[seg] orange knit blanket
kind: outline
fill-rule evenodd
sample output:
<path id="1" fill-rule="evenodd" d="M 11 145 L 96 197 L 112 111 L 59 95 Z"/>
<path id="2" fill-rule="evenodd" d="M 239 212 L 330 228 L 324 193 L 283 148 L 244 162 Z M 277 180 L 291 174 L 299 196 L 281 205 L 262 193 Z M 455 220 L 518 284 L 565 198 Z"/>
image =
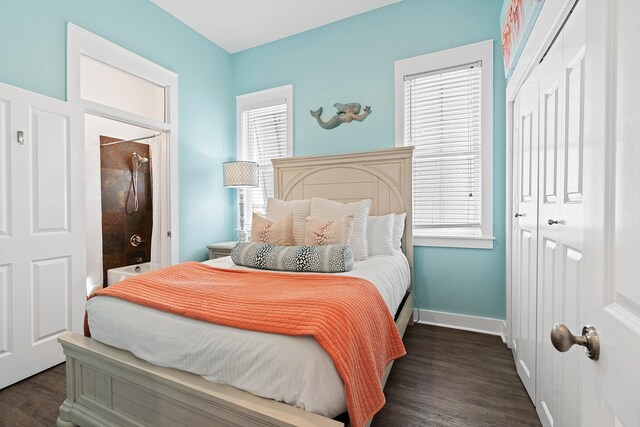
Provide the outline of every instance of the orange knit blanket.
<path id="1" fill-rule="evenodd" d="M 381 384 L 381 378 L 388 363 L 406 354 L 399 332 L 390 313 L 377 289 L 365 279 L 327 274 L 290 274 L 221 269 L 194 262 L 189 262 L 136 276 L 96 292 L 92 296 L 111 296 L 156 309 L 198 320 L 248 330 L 289 335 L 312 335 L 333 360 L 335 366 L 345 385 L 346 402 L 352 426 L 361 427 L 383 407 L 385 400 Z"/>

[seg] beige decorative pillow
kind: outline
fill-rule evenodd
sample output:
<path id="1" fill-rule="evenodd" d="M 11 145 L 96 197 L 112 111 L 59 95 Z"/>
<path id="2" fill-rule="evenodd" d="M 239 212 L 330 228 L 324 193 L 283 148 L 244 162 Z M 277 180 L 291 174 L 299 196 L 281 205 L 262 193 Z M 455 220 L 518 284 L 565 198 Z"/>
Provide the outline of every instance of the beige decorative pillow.
<path id="1" fill-rule="evenodd" d="M 318 246 L 342 244 L 349 244 L 353 230 L 354 215 L 349 215 L 341 218 L 332 219 L 310 216 L 306 218 L 305 246 Z"/>
<path id="2" fill-rule="evenodd" d="M 346 203 L 346 204 L 336 201 L 314 197 L 312 199 L 310 216 L 333 219 L 340 218 L 352 214 L 354 215 L 353 230 L 353 235 L 349 243 L 352 249 L 355 261 L 366 260 L 368 255 L 366 225 L 367 227 L 367 219 L 371 205 L 371 200 L 367 199 L 359 201 Z"/>
<path id="3" fill-rule="evenodd" d="M 291 246 L 294 244 L 293 233 L 293 214 L 290 213 L 275 221 L 268 220 L 253 212 L 251 231 L 251 242 L 267 243 L 279 246 Z"/>
<path id="4" fill-rule="evenodd" d="M 295 200 L 287 201 L 271 198 L 269 198 L 267 202 L 267 209 L 266 218 L 272 221 L 280 219 L 290 213 L 293 213 L 293 224 L 294 244 L 299 246 L 305 244 L 305 239 L 306 217 L 311 215 L 311 200 Z"/>

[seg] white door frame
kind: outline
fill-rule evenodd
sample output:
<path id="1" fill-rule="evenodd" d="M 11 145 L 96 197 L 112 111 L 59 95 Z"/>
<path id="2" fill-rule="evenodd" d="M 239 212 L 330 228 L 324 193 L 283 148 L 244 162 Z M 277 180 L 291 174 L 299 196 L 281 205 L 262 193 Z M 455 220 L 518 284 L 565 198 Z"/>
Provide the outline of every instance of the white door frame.
<path id="1" fill-rule="evenodd" d="M 507 326 L 507 345 L 510 349 L 513 337 L 511 327 L 511 306 L 512 286 L 511 275 L 512 249 L 513 203 L 512 197 L 513 163 L 513 104 L 523 83 L 541 60 L 555 38 L 569 14 L 576 0 L 560 0 L 552 1 L 548 0 L 544 5 L 531 32 L 512 75 L 506 87 L 506 225 L 506 304 Z"/>
<path id="2" fill-rule="evenodd" d="M 167 69 L 69 22 L 67 28 L 67 102 L 83 107 L 83 112 L 165 133 L 167 142 L 168 185 L 169 197 L 160 197 L 160 207 L 163 218 L 160 225 L 161 248 L 167 248 L 167 252 L 161 254 L 163 266 L 179 262 L 178 183 L 178 75 Z M 87 56 L 113 67 L 166 88 L 165 102 L 166 120 L 163 122 L 105 105 L 82 99 L 80 91 L 80 66 L 81 56 Z M 88 193 L 87 202 L 87 241 L 102 242 L 101 224 L 95 220 L 96 205 L 88 202 L 93 199 Z M 90 164 L 90 157 L 95 154 L 89 147 L 85 147 L 85 163 Z M 87 244 L 87 258 L 91 256 L 90 252 L 95 252 L 95 246 Z M 91 288 L 89 276 L 98 272 L 87 271 L 88 280 L 87 287 Z M 87 185 L 87 192 L 94 190 Z M 161 187 L 161 191 L 168 190 Z"/>

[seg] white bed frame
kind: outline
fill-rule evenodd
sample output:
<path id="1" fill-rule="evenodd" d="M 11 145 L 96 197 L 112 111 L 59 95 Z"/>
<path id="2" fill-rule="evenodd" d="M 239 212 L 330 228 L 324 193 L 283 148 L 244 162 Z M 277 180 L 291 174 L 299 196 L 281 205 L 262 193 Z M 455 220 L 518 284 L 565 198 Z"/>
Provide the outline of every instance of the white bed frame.
<path id="1" fill-rule="evenodd" d="M 343 423 L 272 400 L 262 398 L 227 385 L 210 382 L 197 375 L 175 369 L 156 366 L 137 358 L 130 353 L 73 333 L 66 333 L 59 338 L 66 356 L 66 399 L 60 408 L 57 427 L 88 426 L 175 426 L 179 425 L 200 426 L 303 426 L 338 427 Z M 407 212 L 403 249 L 411 267 L 413 262 L 413 248 L 411 232 L 412 204 L 412 146 L 364 153 L 332 156 L 298 157 L 274 160 L 276 197 L 287 200 L 309 198 L 314 196 L 343 201 L 358 200 L 368 198 L 372 200 L 371 215 Z M 401 336 L 412 321 L 413 295 L 409 293 L 397 316 L 396 322 Z M 386 367 L 383 381 L 385 385 L 393 362 Z"/>

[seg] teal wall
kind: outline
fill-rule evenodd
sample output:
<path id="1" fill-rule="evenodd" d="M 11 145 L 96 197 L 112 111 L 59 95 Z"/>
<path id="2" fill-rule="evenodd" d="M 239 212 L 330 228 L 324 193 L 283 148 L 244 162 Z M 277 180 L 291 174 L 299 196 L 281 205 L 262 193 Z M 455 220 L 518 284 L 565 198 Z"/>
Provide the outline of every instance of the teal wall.
<path id="1" fill-rule="evenodd" d="M 495 39 L 494 118 L 494 220 L 495 248 L 490 250 L 415 247 L 415 284 L 420 308 L 505 319 L 505 167 L 505 139 L 504 80 L 499 40 L 499 24 L 502 0 L 407 0 L 231 56 L 147 0 L 0 0 L 0 81 L 61 99 L 66 98 L 66 22 L 70 21 L 159 64 L 179 74 L 179 128 L 180 256 L 182 260 L 200 260 L 206 257 L 206 244 L 230 238 L 233 233 L 235 211 L 233 193 L 222 188 L 221 162 L 235 156 L 235 95 L 290 83 L 294 85 L 294 155 L 357 152 L 394 146 L 394 110 L 393 61 L 400 59 L 488 39 Z M 309 110 L 324 106 L 325 116 L 331 112 L 333 102 L 352 102 L 371 105 L 373 112 L 365 122 L 346 125 L 331 131 L 322 130 L 309 115 Z"/>
<path id="2" fill-rule="evenodd" d="M 182 260 L 204 260 L 207 254 L 206 245 L 214 241 L 227 240 L 234 227 L 233 218 L 234 212 L 231 192 L 222 187 L 221 162 L 235 156 L 232 130 L 234 126 L 234 102 L 231 87 L 231 55 L 217 46 L 147 0 L 0 0 L 0 81 L 60 99 L 66 100 L 66 23 L 70 21 L 84 28 L 179 74 L 179 176 L 180 256 Z"/>
<path id="3" fill-rule="evenodd" d="M 394 147 L 394 61 L 405 58 L 489 39 L 494 39 L 494 233 L 496 238 L 494 250 L 415 247 L 415 286 L 420 308 L 501 319 L 505 318 L 505 112 L 505 88 L 499 34 L 499 18 L 503 0 L 405 0 L 398 3 L 265 45 L 232 55 L 233 86 L 235 95 L 291 83 L 294 88 L 294 155 L 346 153 Z M 330 131 L 320 128 L 308 112 L 323 105 L 326 118 L 333 110 L 333 102 L 355 102 L 372 106 L 372 113 L 364 122 L 345 125 Z"/>

